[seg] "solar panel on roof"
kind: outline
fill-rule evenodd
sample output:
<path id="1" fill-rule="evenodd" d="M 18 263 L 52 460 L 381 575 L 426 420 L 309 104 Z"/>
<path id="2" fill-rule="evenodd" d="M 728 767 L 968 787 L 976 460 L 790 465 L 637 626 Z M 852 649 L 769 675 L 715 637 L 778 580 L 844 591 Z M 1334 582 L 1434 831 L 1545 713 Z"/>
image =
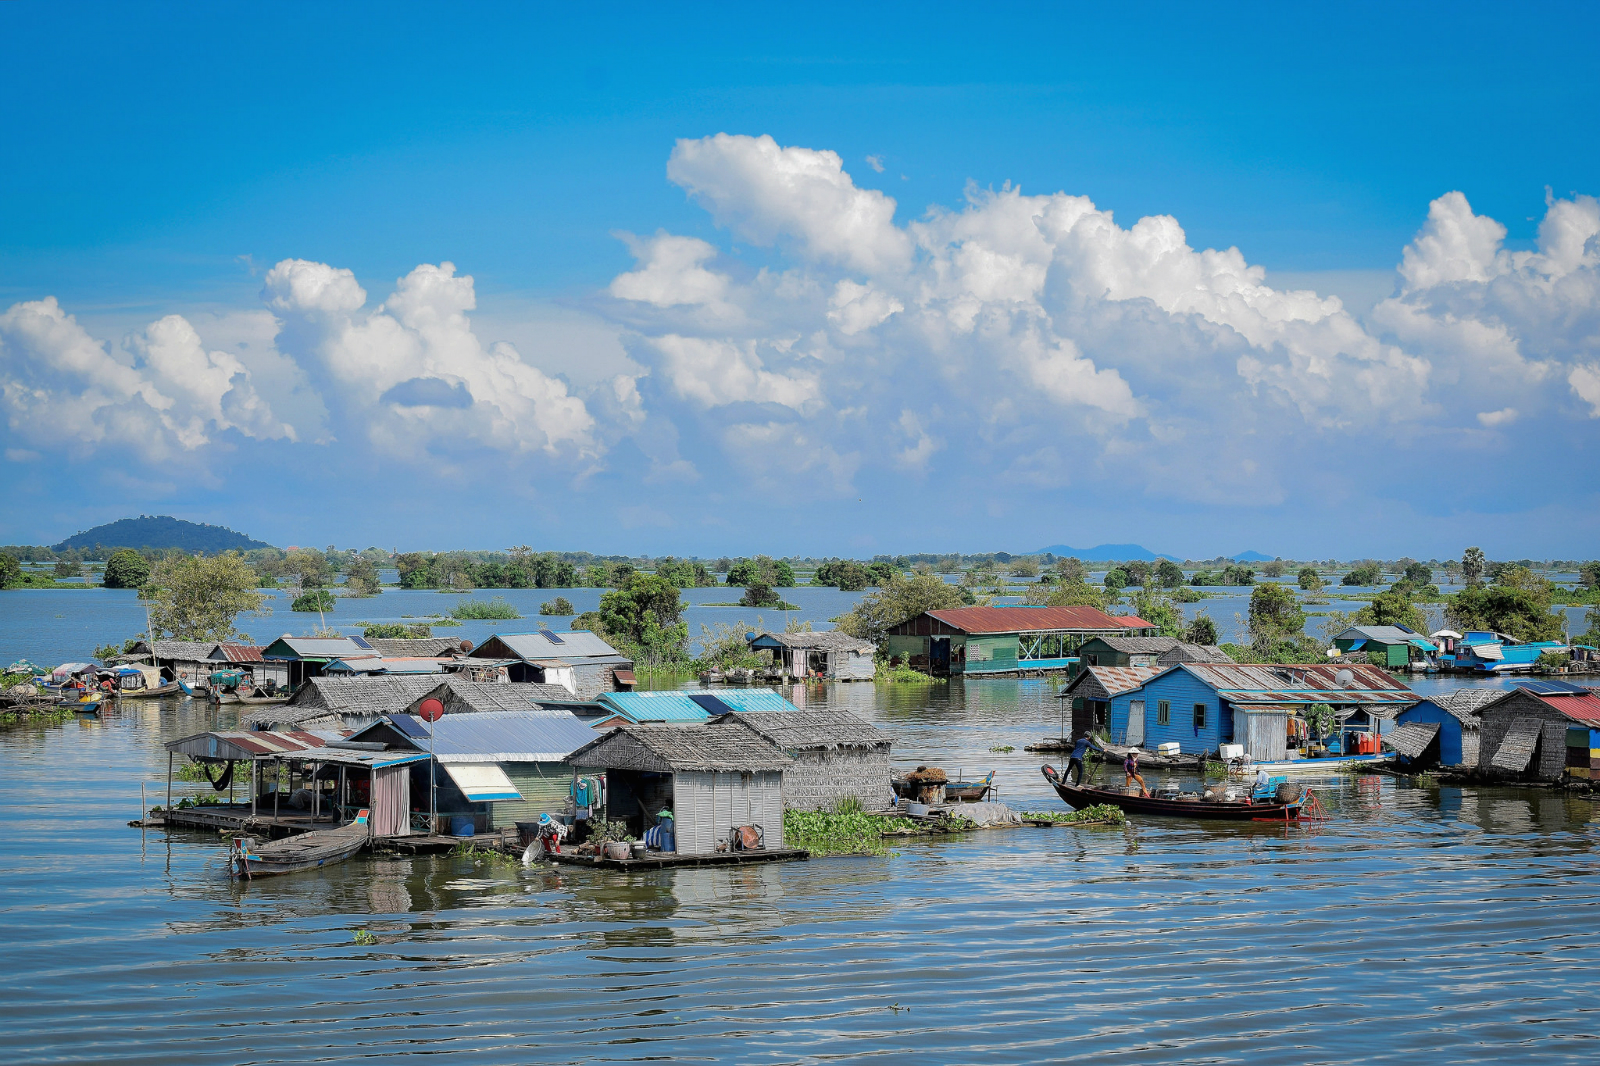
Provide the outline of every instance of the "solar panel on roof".
<path id="1" fill-rule="evenodd" d="M 565 644 L 564 640 L 552 631 L 546 629 L 541 631 L 540 635 L 555 644 Z"/>
<path id="2" fill-rule="evenodd" d="M 1587 688 L 1567 682 L 1548 680 L 1517 681 L 1517 685 L 1527 691 L 1541 695 L 1582 695 L 1592 691 Z"/>
<path id="3" fill-rule="evenodd" d="M 377 650 L 362 636 L 351 635 L 348 639 L 359 647 L 366 650 Z"/>
<path id="4" fill-rule="evenodd" d="M 735 713 L 735 708 L 724 702 L 716 696 L 708 694 L 690 694 L 688 698 L 703 709 L 710 715 L 718 715 L 730 713 Z"/>
<path id="5" fill-rule="evenodd" d="M 390 723 L 401 733 L 412 738 L 427 739 L 430 735 L 424 724 L 415 717 L 408 714 L 394 714 L 389 716 Z"/>

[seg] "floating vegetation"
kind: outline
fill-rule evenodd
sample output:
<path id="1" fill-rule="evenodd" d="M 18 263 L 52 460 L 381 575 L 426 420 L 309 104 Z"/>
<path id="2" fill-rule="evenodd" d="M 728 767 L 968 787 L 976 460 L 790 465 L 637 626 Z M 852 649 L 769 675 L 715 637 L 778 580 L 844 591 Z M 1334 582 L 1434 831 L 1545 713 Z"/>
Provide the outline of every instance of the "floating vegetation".
<path id="1" fill-rule="evenodd" d="M 356 929 L 353 934 L 353 942 L 358 945 L 367 946 L 378 944 L 378 939 L 376 935 L 370 931 L 365 929 Z"/>
<path id="2" fill-rule="evenodd" d="M 1118 807 L 1107 804 L 1098 804 L 1079 810 L 1069 812 L 1055 811 L 1030 811 L 1021 813 L 1021 817 L 1026 821 L 1039 821 L 1057 824 L 1096 823 L 1123 824 L 1126 820 L 1125 813 Z"/>
<path id="3" fill-rule="evenodd" d="M 990 752 L 997 753 L 1009 753 L 1015 750 L 1014 746 L 1010 745 L 1003 745 L 1001 746 L 993 746 L 988 749 Z"/>
<path id="4" fill-rule="evenodd" d="M 784 811 L 784 839 L 787 847 L 809 850 L 813 856 L 848 855 L 885 855 L 891 850 L 884 838 L 884 834 L 905 830 L 921 830 L 923 825 L 911 819 L 868 815 L 854 805 L 854 809 L 830 811 Z"/>
<path id="5" fill-rule="evenodd" d="M 490 600 L 468 600 L 455 606 L 449 613 L 454 619 L 493 620 L 518 619 L 522 617 L 517 609 L 502 597 L 497 596 Z"/>

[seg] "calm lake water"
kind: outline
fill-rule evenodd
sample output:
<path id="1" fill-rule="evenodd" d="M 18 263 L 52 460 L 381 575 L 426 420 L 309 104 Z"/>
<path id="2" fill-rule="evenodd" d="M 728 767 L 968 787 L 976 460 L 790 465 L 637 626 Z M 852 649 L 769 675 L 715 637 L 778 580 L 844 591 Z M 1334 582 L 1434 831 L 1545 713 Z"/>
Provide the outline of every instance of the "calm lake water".
<path id="1" fill-rule="evenodd" d="M 775 1063 L 1080 1061 L 1102 1063 L 1594 1062 L 1596 1055 L 1596 815 L 1591 801 L 1542 790 L 1418 788 L 1379 777 L 1346 777 L 1320 786 L 1334 819 L 1318 830 L 1145 821 L 1115 829 L 1015 829 L 902 847 L 895 856 L 633 875 L 441 859 L 360 859 L 320 872 L 244 884 L 229 881 L 217 838 L 132 830 L 141 782 L 160 792 L 166 740 L 218 724 L 200 706 L 135 704 L 106 718 L 0 731 L 0 920 L 7 946 L 0 975 L 0 1048 L 5 1062 L 250 1063 L 420 1060 L 469 1063 L 686 1061 Z M 1046 681 L 993 681 L 923 687 L 809 686 L 796 699 L 847 706 L 893 733 L 897 762 L 999 770 L 1001 798 L 1018 807 L 1060 809 L 1022 745 L 1057 728 L 1058 702 Z M 353 943 L 358 928 L 377 934 L 375 945 Z"/>

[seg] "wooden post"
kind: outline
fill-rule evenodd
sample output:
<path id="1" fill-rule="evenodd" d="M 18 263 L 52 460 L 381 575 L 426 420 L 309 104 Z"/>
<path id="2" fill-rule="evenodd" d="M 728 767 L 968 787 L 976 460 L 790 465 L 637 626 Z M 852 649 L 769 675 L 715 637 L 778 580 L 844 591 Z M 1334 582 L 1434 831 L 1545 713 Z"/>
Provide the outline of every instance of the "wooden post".
<path id="1" fill-rule="evenodd" d="M 340 813 L 342 817 L 342 808 L 348 805 L 347 785 L 346 780 L 347 767 L 341 762 L 339 769 L 339 776 L 337 788 L 337 806 L 341 809 Z"/>
<path id="2" fill-rule="evenodd" d="M 275 820 L 279 817 L 279 799 L 281 791 L 281 777 L 280 773 L 279 760 L 273 759 L 274 779 L 274 812 L 273 816 Z"/>
<path id="3" fill-rule="evenodd" d="M 312 762 L 311 782 L 313 794 L 312 824 L 314 825 L 317 820 L 319 812 L 320 788 L 317 778 L 320 767 L 320 763 Z"/>
<path id="4" fill-rule="evenodd" d="M 166 811 L 170 812 L 172 808 L 172 776 L 173 754 L 169 749 L 169 759 L 167 772 L 166 791 Z"/>
<path id="5" fill-rule="evenodd" d="M 251 818 L 253 819 L 257 816 L 258 788 L 258 774 L 257 769 L 258 763 L 256 759 L 251 758 Z"/>

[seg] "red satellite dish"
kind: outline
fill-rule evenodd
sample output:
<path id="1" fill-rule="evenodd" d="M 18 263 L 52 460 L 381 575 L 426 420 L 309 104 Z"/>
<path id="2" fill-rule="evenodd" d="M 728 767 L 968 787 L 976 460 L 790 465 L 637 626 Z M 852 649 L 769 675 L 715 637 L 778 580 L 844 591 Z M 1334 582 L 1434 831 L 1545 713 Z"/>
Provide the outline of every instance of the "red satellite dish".
<path id="1" fill-rule="evenodd" d="M 418 715 L 428 722 L 433 722 L 439 719 L 444 713 L 443 703 L 437 698 L 430 698 L 422 701 L 418 708 Z"/>

